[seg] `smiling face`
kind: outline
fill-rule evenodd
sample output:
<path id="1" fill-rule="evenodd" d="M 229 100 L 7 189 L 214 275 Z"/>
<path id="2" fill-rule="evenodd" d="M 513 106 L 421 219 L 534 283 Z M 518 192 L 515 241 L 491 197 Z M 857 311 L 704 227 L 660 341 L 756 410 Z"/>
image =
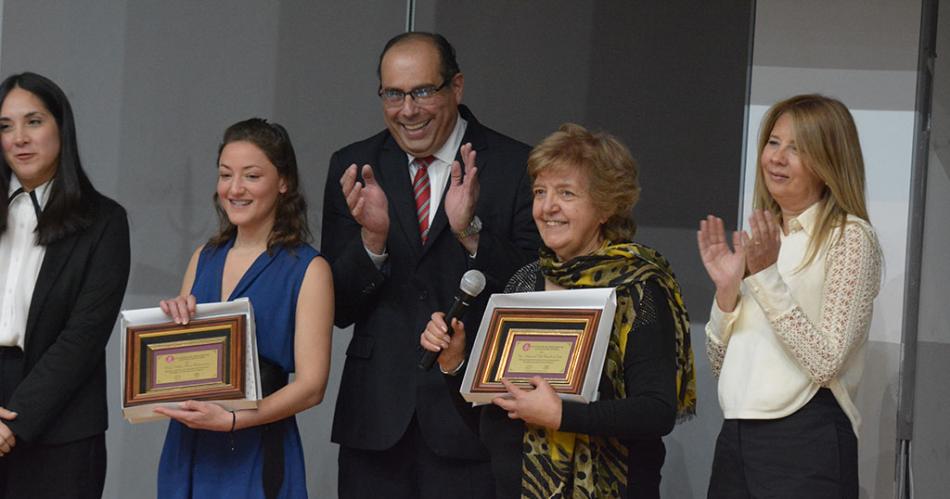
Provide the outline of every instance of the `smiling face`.
<path id="1" fill-rule="evenodd" d="M 383 104 L 384 118 L 387 127 L 402 150 L 415 157 L 423 157 L 431 155 L 441 148 L 453 131 L 458 114 L 457 108 L 462 98 L 464 78 L 458 73 L 432 98 L 422 105 L 407 95 L 399 107 Z M 435 46 L 427 40 L 410 39 L 394 45 L 383 56 L 380 66 L 380 85 L 382 89 L 396 89 L 407 93 L 421 87 L 437 87 L 443 83 L 440 71 L 440 56 Z"/>
<path id="2" fill-rule="evenodd" d="M 32 92 L 16 87 L 9 92 L 0 106 L 0 136 L 5 160 L 25 189 L 31 190 L 52 179 L 58 168 L 61 145 L 59 127 L 54 118 L 40 99 Z"/>
<path id="3" fill-rule="evenodd" d="M 778 117 L 760 156 L 760 166 L 765 185 L 771 195 L 782 209 L 784 219 L 797 215 L 821 199 L 823 192 L 824 184 L 805 163 L 797 147 L 794 124 L 791 116 L 786 113 Z"/>
<path id="4" fill-rule="evenodd" d="M 219 160 L 219 172 L 217 190 L 220 206 L 227 214 L 229 221 L 240 229 L 258 227 L 262 224 L 272 225 L 276 211 L 278 196 L 287 191 L 286 183 L 279 175 L 277 169 L 259 147 L 252 143 L 243 141 L 230 142 L 222 149 Z"/>
<path id="5" fill-rule="evenodd" d="M 534 197 L 532 215 L 545 245 L 553 251 L 560 261 L 567 261 L 577 256 L 589 254 L 598 249 L 603 242 L 601 227 L 610 216 L 602 213 L 595 207 L 589 191 L 589 180 L 577 167 L 549 167 L 540 171 L 533 184 L 533 193 Z"/>

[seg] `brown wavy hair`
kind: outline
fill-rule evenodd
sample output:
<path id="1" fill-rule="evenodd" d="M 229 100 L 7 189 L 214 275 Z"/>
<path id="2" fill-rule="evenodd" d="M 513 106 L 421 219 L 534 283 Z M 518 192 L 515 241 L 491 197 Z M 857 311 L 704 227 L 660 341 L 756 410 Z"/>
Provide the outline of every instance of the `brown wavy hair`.
<path id="1" fill-rule="evenodd" d="M 637 227 L 632 210 L 640 198 L 640 187 L 638 181 L 638 165 L 628 149 L 615 137 L 605 132 L 591 132 L 579 125 L 565 122 L 558 130 L 541 141 L 531 152 L 528 159 L 528 173 L 533 181 L 544 171 L 576 167 L 589 179 L 589 191 L 593 204 L 598 211 L 609 216 L 601 228 L 601 235 L 610 242 L 632 241 Z"/>
<path id="2" fill-rule="evenodd" d="M 843 227 L 849 213 L 870 223 L 865 198 L 865 169 L 858 133 L 851 114 L 845 105 L 836 99 L 816 94 L 794 96 L 773 105 L 767 112 L 762 122 L 759 139 L 754 193 L 754 208 L 768 210 L 781 221 L 781 208 L 768 191 L 761 165 L 761 155 L 779 118 L 787 114 L 791 119 L 795 136 L 795 143 L 804 166 L 811 171 L 824 183 L 814 236 L 810 241 L 800 269 L 811 263 L 834 229 Z"/>
<path id="3" fill-rule="evenodd" d="M 233 124 L 225 130 L 222 142 L 218 149 L 218 164 L 224 147 L 233 142 L 248 142 L 258 147 L 276 168 L 279 176 L 286 184 L 286 192 L 278 194 L 274 223 L 268 239 L 267 249 L 270 254 L 276 246 L 282 246 L 291 250 L 295 247 L 310 242 L 312 238 L 307 219 L 307 204 L 304 196 L 299 187 L 299 176 L 295 152 L 286 129 L 279 124 L 259 118 L 252 118 Z M 237 228 L 229 220 L 226 212 L 221 208 L 218 193 L 214 192 L 213 201 L 219 221 L 219 231 L 209 239 L 207 244 L 211 246 L 222 246 L 236 235 Z"/>

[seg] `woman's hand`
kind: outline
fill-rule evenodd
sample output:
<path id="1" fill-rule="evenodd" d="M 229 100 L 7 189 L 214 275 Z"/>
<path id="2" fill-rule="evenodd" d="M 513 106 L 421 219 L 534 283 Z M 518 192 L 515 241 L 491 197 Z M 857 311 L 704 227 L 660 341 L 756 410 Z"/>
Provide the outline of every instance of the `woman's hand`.
<path id="1" fill-rule="evenodd" d="M 196 312 L 196 299 L 194 295 L 188 294 L 160 301 L 160 307 L 165 314 L 171 317 L 176 324 L 187 324 Z"/>
<path id="2" fill-rule="evenodd" d="M 507 379 L 501 379 L 511 397 L 498 397 L 492 400 L 492 403 L 506 411 L 510 419 L 521 419 L 529 423 L 556 430 L 560 428 L 562 412 L 562 402 L 548 382 L 539 376 L 535 376 L 530 381 L 535 388 L 534 390 L 524 390 L 512 384 Z"/>
<path id="3" fill-rule="evenodd" d="M 751 233 L 751 240 L 746 242 L 746 264 L 750 275 L 769 267 L 777 262 L 779 250 L 781 245 L 781 229 L 774 215 L 770 212 L 762 210 L 755 210 L 749 218 Z"/>
<path id="4" fill-rule="evenodd" d="M 178 404 L 178 408 L 162 407 L 155 408 L 154 412 L 174 419 L 192 429 L 226 432 L 231 431 L 233 422 L 236 415 L 216 404 L 205 402 L 190 400 Z"/>
<path id="5" fill-rule="evenodd" d="M 734 250 L 730 248 L 726 240 L 723 219 L 709 214 L 706 219 L 700 222 L 700 228 L 697 234 L 697 240 L 702 260 L 708 274 L 716 287 L 716 299 L 720 309 L 728 313 L 735 309 L 738 299 L 741 284 L 746 268 L 746 243 L 748 239 L 747 234 L 737 231 L 733 232 L 732 240 Z"/>
<path id="6" fill-rule="evenodd" d="M 11 452 L 16 444 L 16 437 L 6 424 L 0 422 L 0 458 Z M 7 421 L 13 421 L 17 416 L 18 414 L 3 407 L 0 407 L 0 420 Z"/>
<path id="7" fill-rule="evenodd" d="M 453 335 L 449 335 L 443 312 L 434 312 L 430 320 L 420 337 L 420 344 L 424 349 L 434 352 L 441 352 L 438 361 L 443 372 L 451 372 L 460 366 L 465 357 L 465 336 L 464 324 L 456 319 L 452 320 Z"/>

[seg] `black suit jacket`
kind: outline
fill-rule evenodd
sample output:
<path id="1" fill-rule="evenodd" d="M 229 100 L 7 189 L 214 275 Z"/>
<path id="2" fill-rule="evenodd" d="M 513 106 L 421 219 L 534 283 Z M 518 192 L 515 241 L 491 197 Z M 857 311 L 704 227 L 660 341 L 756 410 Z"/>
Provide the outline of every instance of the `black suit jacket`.
<path id="1" fill-rule="evenodd" d="M 112 200 L 95 193 L 90 202 L 95 204 L 95 220 L 90 227 L 47 246 L 29 309 L 24 341 L 23 377 L 7 403 L 7 408 L 18 413 L 17 419 L 6 422 L 19 440 L 49 444 L 65 443 L 104 432 L 108 426 L 105 349 L 120 307 L 128 279 L 130 260 L 129 231 L 125 210 Z"/>
<path id="2" fill-rule="evenodd" d="M 530 147 L 482 126 L 463 105 L 459 111 L 468 124 L 462 143 L 471 142 L 475 150 L 481 189 L 475 212 L 483 222 L 476 258 L 472 259 L 451 232 L 442 203 L 434 217 L 426 245 L 422 245 L 418 230 L 407 157 L 387 130 L 342 149 L 332 155 L 325 192 L 322 234 L 322 251 L 332 264 L 336 298 L 336 326 L 345 327 L 355 323 L 353 338 L 348 346 L 332 431 L 333 442 L 358 449 L 379 450 L 392 447 L 404 433 L 415 413 L 428 446 L 440 456 L 481 460 L 488 457 L 475 435 L 467 428 L 453 406 L 438 368 L 423 373 L 416 366 L 421 354 L 419 337 L 433 312 L 448 310 L 463 273 L 472 267 L 484 271 L 489 285 L 463 318 L 471 345 L 489 294 L 500 291 L 514 271 L 535 258 L 540 242 L 531 214 L 531 187 L 525 164 Z M 370 164 L 389 201 L 390 228 L 387 243 L 388 260 L 378 271 L 363 248 L 359 225 L 350 214 L 338 182 L 345 169 L 352 164 Z"/>

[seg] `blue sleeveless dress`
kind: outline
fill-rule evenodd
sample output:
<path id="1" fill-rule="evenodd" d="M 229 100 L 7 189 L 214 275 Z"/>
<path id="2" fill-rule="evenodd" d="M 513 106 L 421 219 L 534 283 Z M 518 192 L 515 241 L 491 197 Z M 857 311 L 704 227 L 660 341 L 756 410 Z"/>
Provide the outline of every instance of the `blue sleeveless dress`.
<path id="1" fill-rule="evenodd" d="M 230 499 L 249 498 L 265 498 L 263 478 L 265 457 L 265 433 L 270 432 L 278 437 L 277 445 L 278 453 L 282 442 L 282 478 L 276 498 L 307 498 L 303 451 L 295 416 L 263 426 L 253 427 L 234 432 L 233 452 L 231 436 L 228 432 L 193 430 L 173 420 L 169 424 L 158 470 L 158 497 L 165 499 L 192 499 L 225 497 Z M 294 248 L 293 254 L 284 248 L 275 249 L 273 255 L 261 254 L 241 278 L 228 300 L 244 297 L 250 298 L 255 317 L 258 352 L 262 360 L 276 365 L 285 374 L 294 371 L 294 336 L 297 299 L 307 267 L 319 253 L 308 244 Z M 223 270 L 226 257 L 233 244 L 233 240 L 220 247 L 205 247 L 200 254 L 192 291 L 199 303 L 220 301 Z"/>

